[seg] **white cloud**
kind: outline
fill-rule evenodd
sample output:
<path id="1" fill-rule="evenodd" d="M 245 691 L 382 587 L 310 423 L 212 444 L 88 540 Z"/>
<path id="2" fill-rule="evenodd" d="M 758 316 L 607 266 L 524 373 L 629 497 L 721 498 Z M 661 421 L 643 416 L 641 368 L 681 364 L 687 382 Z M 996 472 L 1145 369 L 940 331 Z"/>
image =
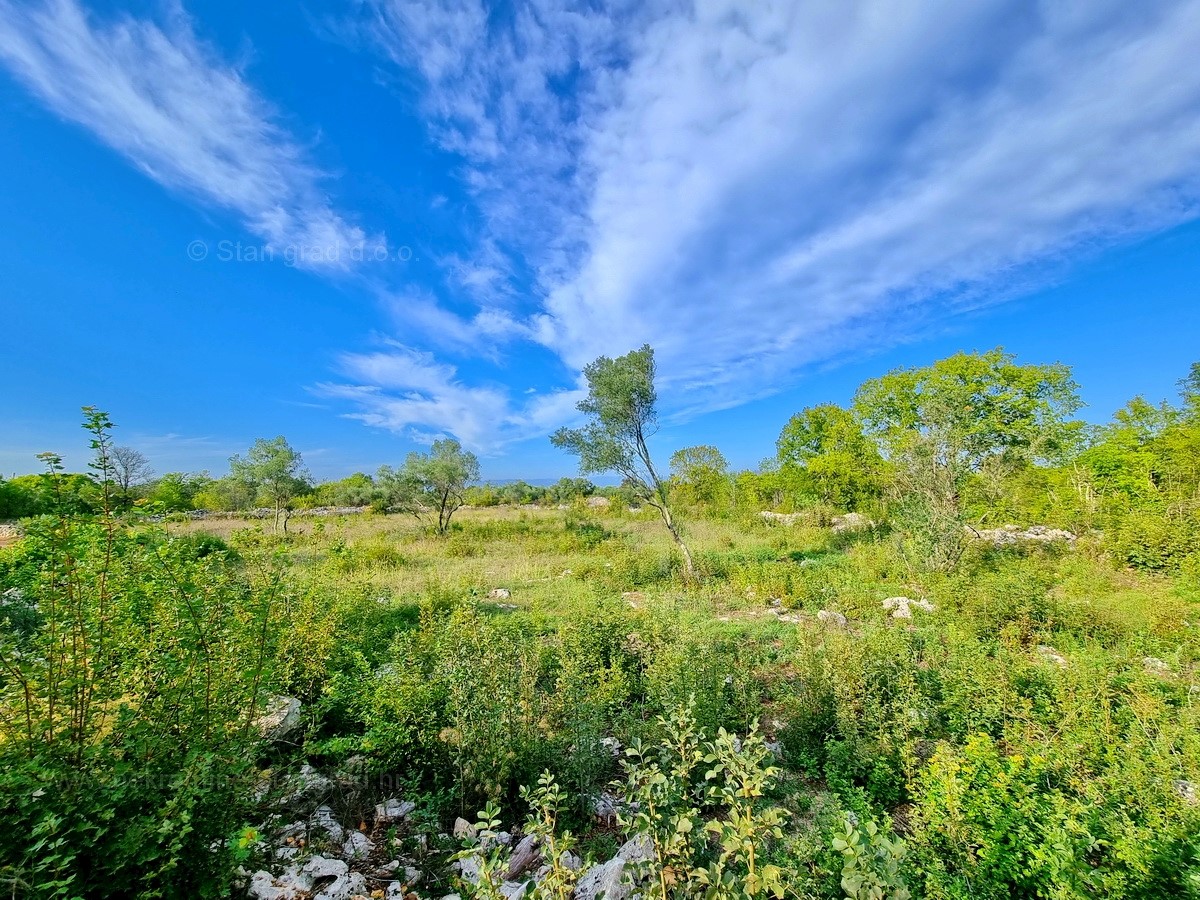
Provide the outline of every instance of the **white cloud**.
<path id="1" fill-rule="evenodd" d="M 532 338 L 533 332 L 528 324 L 515 318 L 511 313 L 498 307 L 484 306 L 469 316 L 460 315 L 440 304 L 436 295 L 430 290 L 415 286 L 404 289 L 383 292 L 381 300 L 397 330 L 421 337 L 425 343 L 442 349 L 468 353 L 474 356 L 499 361 L 502 347 L 513 338 Z"/>
<path id="2" fill-rule="evenodd" d="M 497 238 L 536 270 L 558 271 L 570 266 L 581 248 L 573 232 L 571 213 L 586 200 L 586 175 L 579 167 L 587 136 L 580 115 L 583 108 L 609 92 L 613 72 L 620 68 L 626 42 L 636 31 L 631 22 L 647 17 L 652 6 L 635 3 L 624 9 L 569 5 L 551 0 L 531 0 L 509 10 L 490 9 L 482 0 L 369 0 L 364 6 L 371 12 L 362 28 L 368 40 L 404 69 L 415 73 L 424 84 L 424 107 L 435 141 L 464 159 L 463 181 L 480 204 L 486 223 L 477 253 L 469 259 L 447 258 L 452 281 L 461 282 L 475 297 L 491 302 L 512 291 L 513 264 L 497 257 Z"/>
<path id="3" fill-rule="evenodd" d="M 468 449 L 489 455 L 516 441 L 546 434 L 565 419 L 583 394 L 578 390 L 562 390 L 523 397 L 519 404 L 514 403 L 507 388 L 496 386 L 467 386 L 460 380 L 456 367 L 437 361 L 432 355 L 394 341 L 385 341 L 380 351 L 344 354 L 340 364 L 347 381 L 319 385 L 314 389 L 319 395 L 349 402 L 358 409 L 348 416 L 371 426 L 393 431 L 425 443 L 446 435 L 453 435 Z"/>
<path id="4" fill-rule="evenodd" d="M 162 185 L 239 214 L 247 228 L 276 250 L 292 249 L 308 268 L 347 268 L 358 246 L 377 247 L 381 242 L 338 215 L 321 189 L 322 174 L 308 161 L 303 147 L 277 122 L 276 111 L 245 82 L 241 74 L 195 36 L 190 21 L 178 6 L 169 6 L 165 25 L 126 16 L 110 22 L 98 22 L 73 0 L 18 1 L 0 0 L 0 60 L 55 113 L 84 127 Z"/>
<path id="5" fill-rule="evenodd" d="M 1200 5 L 1187 0 L 1042 2 L 1014 0 L 749 4 L 736 0 L 563 12 L 544 2 L 527 3 L 509 20 L 466 0 L 448 6 L 379 0 L 373 25 L 394 58 L 422 73 L 438 139 L 461 154 L 489 226 L 487 241 L 517 254 L 536 274 L 539 306 L 507 334 L 521 339 L 530 329 L 571 368 L 649 342 L 658 350 L 665 403 L 701 412 L 788 387 L 808 365 L 907 334 L 962 307 L 1005 299 L 1080 255 L 1193 218 L 1200 193 Z"/>

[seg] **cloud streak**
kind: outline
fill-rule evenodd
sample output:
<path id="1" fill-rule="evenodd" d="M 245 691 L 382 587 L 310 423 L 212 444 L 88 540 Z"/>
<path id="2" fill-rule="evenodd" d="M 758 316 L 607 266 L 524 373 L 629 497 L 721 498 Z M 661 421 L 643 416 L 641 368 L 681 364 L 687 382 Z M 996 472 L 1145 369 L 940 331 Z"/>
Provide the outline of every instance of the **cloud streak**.
<path id="1" fill-rule="evenodd" d="M 525 395 L 515 403 L 508 388 L 500 385 L 469 386 L 463 383 L 455 366 L 437 361 L 433 355 L 393 341 L 382 341 L 380 349 L 369 352 L 343 354 L 339 366 L 347 381 L 320 384 L 313 390 L 320 396 L 346 401 L 359 408 L 348 416 L 370 426 L 401 433 L 422 444 L 451 433 L 470 449 L 485 454 L 495 454 L 511 443 L 546 433 L 568 416 L 584 393 L 576 388 Z"/>
<path id="2" fill-rule="evenodd" d="M 667 404 L 695 414 L 789 387 L 811 364 L 891 340 L 967 307 L 1008 298 L 1081 255 L 1194 218 L 1200 196 L 1200 69 L 1192 60 L 1200 39 L 1200 5 L 1184 0 L 1049 2 L 985 0 L 979 3 L 861 0 L 839 4 L 748 4 L 726 0 L 689 4 L 610 5 L 572 14 L 544 2 L 530 2 L 509 19 L 468 0 L 446 5 L 378 0 L 370 26 L 392 59 L 423 77 L 434 136 L 464 159 L 464 175 L 488 221 L 487 241 L 533 272 L 533 291 L 509 340 L 533 336 L 570 368 L 648 342 L 657 348 Z M 495 282 L 481 277 L 474 286 L 482 304 Z"/>
<path id="3" fill-rule="evenodd" d="M 0 0 L 0 59 L 26 87 L 57 114 L 84 127 L 163 186 L 240 215 L 247 229 L 276 249 L 301 248 L 306 268 L 347 269 L 354 247 L 379 247 L 381 239 L 369 236 L 334 210 L 320 187 L 324 175 L 311 164 L 302 146 L 278 122 L 276 111 L 246 83 L 241 73 L 196 37 L 190 21 L 178 6 L 169 6 L 165 25 L 126 16 L 111 22 L 98 22 L 73 0 L 49 0 L 29 3 Z"/>

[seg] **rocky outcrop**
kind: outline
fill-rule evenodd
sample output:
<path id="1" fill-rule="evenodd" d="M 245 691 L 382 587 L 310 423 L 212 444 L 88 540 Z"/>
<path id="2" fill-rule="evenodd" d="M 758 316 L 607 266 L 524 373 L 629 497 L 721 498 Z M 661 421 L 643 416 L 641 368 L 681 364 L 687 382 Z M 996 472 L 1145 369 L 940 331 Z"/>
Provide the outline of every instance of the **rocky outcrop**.
<path id="1" fill-rule="evenodd" d="M 830 520 L 830 528 L 835 533 L 853 532 L 865 530 L 875 527 L 875 523 L 861 514 L 853 512 L 835 516 Z"/>
<path id="2" fill-rule="evenodd" d="M 1069 665 L 1067 658 L 1054 648 L 1047 645 L 1039 645 L 1036 649 L 1037 655 L 1043 660 L 1061 668 L 1065 668 Z"/>
<path id="3" fill-rule="evenodd" d="M 900 596 L 883 599 L 882 606 L 885 611 L 890 611 L 892 619 L 913 619 L 912 609 L 916 609 L 930 613 L 935 611 L 934 605 L 924 598 L 916 599 Z"/>
<path id="4" fill-rule="evenodd" d="M 1069 531 L 1042 525 L 1034 525 L 1023 528 L 1010 524 L 991 529 L 967 529 L 976 539 L 990 543 L 997 547 L 1013 546 L 1022 543 L 1032 543 L 1047 544 L 1055 542 L 1075 543 L 1077 536 Z"/>
<path id="5" fill-rule="evenodd" d="M 250 877 L 249 895 L 256 900 L 335 900 L 348 900 L 366 892 L 366 880 L 362 874 L 350 871 L 346 862 L 321 856 L 313 856 L 304 863 L 291 866 L 276 876 L 261 870 Z"/>
<path id="6" fill-rule="evenodd" d="M 298 730 L 301 723 L 302 702 L 294 697 L 279 695 L 270 698 L 267 702 L 263 714 L 254 720 L 253 726 L 266 741 L 279 742 L 291 736 Z"/>
<path id="7" fill-rule="evenodd" d="M 376 824 L 389 824 L 404 819 L 415 810 L 416 804 L 410 801 L 402 801 L 393 797 L 375 806 L 374 815 Z"/>

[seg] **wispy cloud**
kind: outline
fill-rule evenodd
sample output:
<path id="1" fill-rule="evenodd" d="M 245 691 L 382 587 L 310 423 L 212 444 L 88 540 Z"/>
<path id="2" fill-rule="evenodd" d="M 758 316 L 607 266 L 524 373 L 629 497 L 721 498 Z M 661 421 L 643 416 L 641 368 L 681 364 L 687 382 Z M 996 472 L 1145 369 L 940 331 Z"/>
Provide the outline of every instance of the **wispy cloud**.
<path id="1" fill-rule="evenodd" d="M 466 287 L 485 288 L 492 303 L 520 267 L 529 266 L 536 272 L 558 272 L 570 267 L 582 248 L 573 230 L 573 215 L 587 199 L 588 173 L 581 168 L 588 134 L 582 115 L 612 93 L 614 74 L 623 67 L 628 42 L 655 5 L 624 4 L 622 9 L 544 0 L 531 0 L 502 10 L 476 0 L 367 0 L 359 31 L 403 70 L 412 73 L 423 86 L 423 108 L 435 142 L 463 158 L 462 181 L 479 204 L 485 221 L 477 252 L 469 259 L 449 259 L 451 280 L 460 280 L 464 271 L 483 277 Z"/>
<path id="2" fill-rule="evenodd" d="M 1200 198 L 1200 5 L 1182 0 L 1084 2 L 871 0 L 832 4 L 661 3 L 563 11 L 542 0 L 502 15 L 469 0 L 447 4 L 375 0 L 366 26 L 394 60 L 422 76 L 435 137 L 458 154 L 488 223 L 487 242 L 533 272 L 533 305 L 506 335 L 518 341 L 532 332 L 571 368 L 648 341 L 658 349 L 667 402 L 703 412 L 791 385 L 805 366 L 904 334 L 965 307 L 1007 298 L 1084 253 L 1193 218 Z"/>
<path id="3" fill-rule="evenodd" d="M 491 455 L 512 442 L 547 433 L 566 417 L 583 394 L 577 388 L 524 396 L 515 403 L 508 389 L 500 385 L 468 386 L 460 380 L 456 367 L 437 361 L 432 355 L 393 341 L 385 341 L 379 351 L 345 354 L 340 363 L 346 382 L 320 384 L 314 389 L 317 395 L 347 401 L 359 408 L 349 416 L 371 426 L 402 433 L 424 444 L 451 433 L 471 450 Z"/>
<path id="4" fill-rule="evenodd" d="M 250 231 L 276 249 L 293 248 L 307 268 L 346 268 L 354 257 L 353 248 L 379 245 L 380 238 L 370 236 L 336 212 L 320 187 L 324 176 L 309 160 L 301 143 L 279 124 L 277 112 L 245 81 L 240 71 L 199 40 L 182 8 L 169 4 L 163 24 L 126 16 L 107 22 L 98 21 L 72 0 L 0 0 L 0 60 L 36 95 L 59 115 L 84 127 L 162 185 L 239 215 Z"/>

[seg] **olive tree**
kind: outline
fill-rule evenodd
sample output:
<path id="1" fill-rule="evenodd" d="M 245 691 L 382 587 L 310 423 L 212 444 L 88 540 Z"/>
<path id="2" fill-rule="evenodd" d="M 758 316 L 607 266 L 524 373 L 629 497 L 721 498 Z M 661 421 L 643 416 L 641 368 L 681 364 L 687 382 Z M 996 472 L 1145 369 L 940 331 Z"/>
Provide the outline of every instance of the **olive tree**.
<path id="1" fill-rule="evenodd" d="M 480 470 L 477 456 L 463 448 L 457 440 L 446 438 L 434 442 L 428 453 L 413 452 L 409 454 L 403 466 L 397 469 L 387 466 L 380 467 L 375 480 L 389 508 L 412 513 L 421 521 L 430 520 L 436 515 L 437 534 L 445 535 L 455 512 L 463 505 L 466 486 L 479 479 Z"/>
<path id="2" fill-rule="evenodd" d="M 286 535 L 288 518 L 293 500 L 310 489 L 308 473 L 304 470 L 301 454 L 290 446 L 282 435 L 270 440 L 258 438 L 244 457 L 235 456 L 230 459 L 230 464 L 232 476 L 252 489 L 260 501 L 270 504 L 274 510 L 274 531 L 278 533 L 282 517 L 283 530 Z"/>
<path id="3" fill-rule="evenodd" d="M 657 510 L 681 553 L 687 577 L 695 576 L 694 561 L 670 508 L 668 485 L 658 476 L 646 441 L 657 431 L 657 423 L 654 351 L 648 344 L 640 348 L 615 359 L 602 356 L 586 366 L 583 373 L 589 388 L 588 396 L 576 406 L 591 418 L 581 429 L 561 428 L 550 437 L 553 445 L 579 457 L 580 474 L 617 473 L 638 499 Z"/>

